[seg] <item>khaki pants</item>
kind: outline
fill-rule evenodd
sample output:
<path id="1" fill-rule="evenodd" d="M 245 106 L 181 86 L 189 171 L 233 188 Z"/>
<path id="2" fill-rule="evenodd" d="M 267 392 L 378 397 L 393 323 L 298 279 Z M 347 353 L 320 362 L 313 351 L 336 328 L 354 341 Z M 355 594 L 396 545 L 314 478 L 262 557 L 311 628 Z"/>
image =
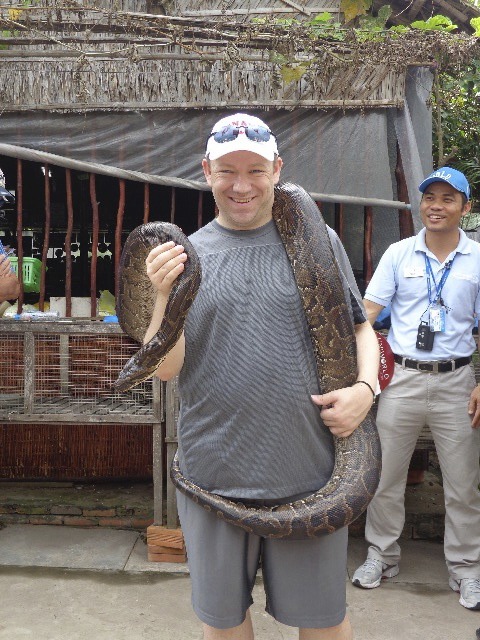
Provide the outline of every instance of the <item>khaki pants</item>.
<path id="1" fill-rule="evenodd" d="M 480 429 L 473 429 L 467 410 L 470 394 L 476 384 L 472 368 L 467 365 L 453 372 L 435 374 L 406 369 L 396 364 L 392 381 L 380 396 L 377 418 L 377 423 L 382 449 L 382 472 L 378 489 L 367 511 L 366 538 L 370 544 L 368 556 L 379 559 L 388 564 L 396 564 L 400 558 L 398 539 L 402 531 L 405 519 L 404 496 L 409 462 L 422 428 L 428 424 L 433 437 L 442 472 L 446 513 L 445 520 L 444 550 L 448 571 L 453 578 L 480 578 L 480 493 L 478 486 L 480 479 L 479 457 L 480 453 Z"/>

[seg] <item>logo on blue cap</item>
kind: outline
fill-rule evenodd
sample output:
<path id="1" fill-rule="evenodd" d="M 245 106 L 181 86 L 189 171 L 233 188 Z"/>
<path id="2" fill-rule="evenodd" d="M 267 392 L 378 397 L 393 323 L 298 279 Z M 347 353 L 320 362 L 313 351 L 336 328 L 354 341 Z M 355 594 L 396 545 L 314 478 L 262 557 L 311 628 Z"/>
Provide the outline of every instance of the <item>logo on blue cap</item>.
<path id="1" fill-rule="evenodd" d="M 467 179 L 463 173 L 451 167 L 442 167 L 431 174 L 419 185 L 419 189 L 423 194 L 429 185 L 435 182 L 445 182 L 451 185 L 455 189 L 461 193 L 463 193 L 468 200 L 470 200 L 470 187 Z"/>

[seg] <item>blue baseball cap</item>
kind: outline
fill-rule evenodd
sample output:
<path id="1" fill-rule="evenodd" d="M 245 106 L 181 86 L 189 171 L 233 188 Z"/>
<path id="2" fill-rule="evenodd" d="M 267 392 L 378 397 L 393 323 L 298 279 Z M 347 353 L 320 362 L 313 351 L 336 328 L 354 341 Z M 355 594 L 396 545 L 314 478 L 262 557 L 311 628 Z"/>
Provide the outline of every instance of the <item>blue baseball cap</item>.
<path id="1" fill-rule="evenodd" d="M 470 186 L 467 179 L 463 173 L 451 167 L 443 167 L 438 169 L 428 176 L 419 186 L 419 190 L 424 193 L 427 187 L 434 182 L 445 182 L 451 185 L 456 190 L 465 195 L 467 201 L 470 200 Z"/>

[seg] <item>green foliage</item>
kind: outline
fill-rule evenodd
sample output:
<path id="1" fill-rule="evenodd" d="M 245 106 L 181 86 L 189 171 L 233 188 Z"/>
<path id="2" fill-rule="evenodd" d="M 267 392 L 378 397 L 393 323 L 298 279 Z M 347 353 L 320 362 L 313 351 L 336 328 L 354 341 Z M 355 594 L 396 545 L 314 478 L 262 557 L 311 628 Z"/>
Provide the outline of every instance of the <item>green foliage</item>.
<path id="1" fill-rule="evenodd" d="M 470 25 L 475 29 L 474 36 L 479 37 L 480 37 L 480 17 L 476 17 L 478 18 L 472 18 L 470 21 Z"/>
<path id="2" fill-rule="evenodd" d="M 340 6 L 340 10 L 344 13 L 345 21 L 347 23 L 353 20 L 358 16 L 365 15 L 372 5 L 373 0 L 341 0 Z"/>
<path id="3" fill-rule="evenodd" d="M 465 173 L 472 187 L 475 201 L 480 199 L 480 60 L 475 60 L 454 75 L 445 73 L 439 74 L 439 101 L 433 100 L 434 108 L 440 111 L 442 129 L 443 145 L 449 164 Z M 438 137 L 439 132 L 434 130 L 434 153 L 438 155 L 439 142 Z M 438 164 L 443 159 L 438 158 Z"/>
<path id="4" fill-rule="evenodd" d="M 340 23 L 334 21 L 333 15 L 329 12 L 324 12 L 317 15 L 311 20 L 306 22 L 306 26 L 310 28 L 311 37 L 315 39 L 318 38 L 332 38 L 336 40 L 343 40 L 345 31 Z"/>
<path id="5" fill-rule="evenodd" d="M 300 80 L 304 73 L 305 73 L 311 64 L 305 62 L 294 65 L 285 65 L 280 68 L 280 72 L 284 82 L 288 83 Z"/>
<path id="6" fill-rule="evenodd" d="M 392 9 L 390 5 L 383 5 L 378 11 L 377 16 L 369 15 L 360 17 L 359 22 L 360 28 L 369 30 L 374 31 L 384 31 L 386 28 L 386 24 L 388 20 L 392 14 Z"/>
<path id="7" fill-rule="evenodd" d="M 452 23 L 451 19 L 445 16 L 440 15 L 430 17 L 427 21 L 422 20 L 413 22 L 411 23 L 411 27 L 415 29 L 424 30 L 428 30 L 445 31 L 447 32 L 452 31 L 458 28 L 458 26 Z"/>
<path id="8" fill-rule="evenodd" d="M 15 21 L 21 17 L 23 12 L 21 8 L 10 8 L 8 11 L 8 19 L 14 21 Z M 6 30 L 0 32 L 3 37 L 9 37 L 13 36 L 18 35 L 18 31 L 4 31 Z M 23 0 L 23 6 L 26 7 L 30 6 L 32 0 Z M 4 50 L 8 48 L 8 45 L 2 44 L 0 46 L 0 50 Z"/>

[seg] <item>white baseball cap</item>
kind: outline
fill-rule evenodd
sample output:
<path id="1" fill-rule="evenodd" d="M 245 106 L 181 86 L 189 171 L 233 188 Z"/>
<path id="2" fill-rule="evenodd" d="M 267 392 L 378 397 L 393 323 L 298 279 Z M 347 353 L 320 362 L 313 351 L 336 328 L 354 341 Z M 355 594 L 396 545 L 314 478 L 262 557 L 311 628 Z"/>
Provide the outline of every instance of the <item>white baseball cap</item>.
<path id="1" fill-rule="evenodd" d="M 205 154 L 208 159 L 215 160 L 229 153 L 236 151 L 251 151 L 272 162 L 278 153 L 276 138 L 267 125 L 257 117 L 242 113 L 236 113 L 223 118 L 215 124 L 208 139 Z"/>

